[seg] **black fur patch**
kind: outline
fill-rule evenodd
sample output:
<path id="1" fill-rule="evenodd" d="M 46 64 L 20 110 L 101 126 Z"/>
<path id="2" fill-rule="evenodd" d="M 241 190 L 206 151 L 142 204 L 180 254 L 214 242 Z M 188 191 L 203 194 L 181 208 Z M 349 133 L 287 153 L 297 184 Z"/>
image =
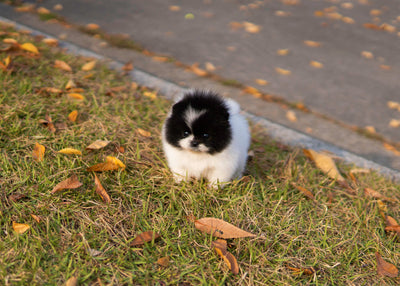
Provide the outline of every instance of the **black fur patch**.
<path id="1" fill-rule="evenodd" d="M 176 147 L 180 148 L 179 141 L 184 138 L 189 134 L 193 134 L 196 141 L 200 144 L 202 143 L 209 148 L 208 153 L 213 154 L 223 151 L 229 144 L 232 138 L 231 127 L 229 121 L 229 112 L 223 98 L 212 92 L 199 91 L 195 91 L 185 95 L 179 102 L 175 103 L 172 109 L 172 113 L 166 122 L 165 128 L 166 138 L 167 142 Z M 188 126 L 185 120 L 185 113 L 190 108 L 203 113 Z"/>

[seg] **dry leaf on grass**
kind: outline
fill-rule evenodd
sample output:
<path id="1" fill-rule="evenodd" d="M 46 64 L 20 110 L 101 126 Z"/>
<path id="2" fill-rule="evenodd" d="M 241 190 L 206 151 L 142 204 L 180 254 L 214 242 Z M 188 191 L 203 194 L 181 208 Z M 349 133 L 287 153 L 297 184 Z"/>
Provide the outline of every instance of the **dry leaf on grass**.
<path id="1" fill-rule="evenodd" d="M 74 174 L 69 178 L 59 183 L 52 189 L 51 193 L 53 194 L 59 191 L 66 189 L 74 189 L 78 188 L 83 185 L 82 184 L 79 180 L 76 174 Z"/>
<path id="2" fill-rule="evenodd" d="M 56 129 L 52 121 L 52 118 L 48 115 L 46 115 L 45 118 L 45 120 L 41 119 L 40 118 L 39 123 L 43 124 L 45 126 L 53 133 L 57 132 L 56 131 Z"/>
<path id="3" fill-rule="evenodd" d="M 39 162 L 43 160 L 45 151 L 45 147 L 42 145 L 38 143 L 36 143 L 33 150 L 32 155 L 34 160 Z"/>
<path id="4" fill-rule="evenodd" d="M 78 155 L 82 155 L 82 152 L 76 149 L 72 148 L 65 148 L 60 150 L 59 149 L 58 153 L 66 154 L 71 155 L 71 154 Z"/>
<path id="5" fill-rule="evenodd" d="M 39 54 L 39 52 L 36 46 L 31 43 L 25 43 L 21 45 L 20 44 L 20 48 L 27 51 L 35 54 Z"/>
<path id="6" fill-rule="evenodd" d="M 78 93 L 68 93 L 68 96 L 74 99 L 80 100 L 84 100 L 84 96 Z"/>
<path id="7" fill-rule="evenodd" d="M 400 239 L 400 226 L 394 218 L 390 216 L 386 216 L 385 222 L 386 222 L 385 232 L 386 231 L 391 231 L 396 233 L 398 238 Z"/>
<path id="8" fill-rule="evenodd" d="M 195 221 L 195 227 L 199 230 L 208 234 L 210 234 L 216 237 L 228 239 L 227 238 L 255 237 L 256 235 L 243 230 L 231 224 L 220 219 L 207 217 L 209 218 L 202 218 Z"/>
<path id="9" fill-rule="evenodd" d="M 88 146 L 87 145 L 86 150 L 96 150 L 101 149 L 107 146 L 111 141 L 103 140 L 96 140 L 96 141 L 92 143 Z"/>
<path id="10" fill-rule="evenodd" d="M 386 262 L 378 252 L 375 253 L 377 264 L 377 271 L 378 275 L 387 276 L 393 278 L 397 277 L 398 275 L 398 269 L 392 264 L 388 262 Z"/>
<path id="11" fill-rule="evenodd" d="M 97 62 L 96 60 L 92 60 L 92 61 L 85 63 L 81 68 L 82 71 L 91 71 L 95 67 Z"/>
<path id="12" fill-rule="evenodd" d="M 138 128 L 137 131 L 141 136 L 146 137 L 151 137 L 151 133 L 148 131 L 144 130 L 140 128 Z"/>
<path id="13" fill-rule="evenodd" d="M 40 223 L 41 219 L 39 216 L 32 214 L 31 213 L 31 217 L 38 223 Z"/>
<path id="14" fill-rule="evenodd" d="M 313 161 L 314 161 L 317 167 L 331 178 L 336 180 L 340 182 L 345 182 L 345 180 L 339 172 L 334 161 L 333 160 L 330 156 L 320 153 L 310 149 L 303 149 L 304 154 Z"/>
<path id="15" fill-rule="evenodd" d="M 94 174 L 95 178 L 95 185 L 96 189 L 95 189 L 97 194 L 100 195 L 100 196 L 105 203 L 111 203 L 111 199 L 108 194 L 104 188 L 101 184 L 96 174 Z"/>
<path id="16" fill-rule="evenodd" d="M 142 245 L 147 242 L 156 241 L 160 236 L 159 234 L 153 231 L 148 231 L 140 233 L 133 241 L 132 240 L 131 246 L 137 246 Z"/>
<path id="17" fill-rule="evenodd" d="M 42 40 L 42 42 L 49 46 L 55 47 L 59 45 L 59 43 L 57 39 L 51 38 L 46 38 Z"/>
<path id="18" fill-rule="evenodd" d="M 293 275 L 306 275 L 310 276 L 314 274 L 315 273 L 315 269 L 313 267 L 307 268 L 298 268 L 287 266 L 286 267 L 290 270 L 291 270 Z"/>
<path id="19" fill-rule="evenodd" d="M 55 60 L 55 62 L 54 67 L 65 71 L 72 72 L 72 68 L 64 61 L 60 60 Z"/>
<path id="20" fill-rule="evenodd" d="M 303 187 L 299 186 L 295 185 L 297 184 L 292 183 L 292 187 L 293 186 L 298 190 L 302 192 L 305 196 L 312 200 L 315 200 L 315 198 L 312 192 Z"/>
<path id="21" fill-rule="evenodd" d="M 18 223 L 14 221 L 12 222 L 12 226 L 15 232 L 19 233 L 17 234 L 22 234 L 28 230 L 31 227 L 27 224 Z"/>
<path id="22" fill-rule="evenodd" d="M 78 285 L 78 281 L 77 277 L 73 276 L 71 277 L 66 281 L 65 286 L 76 286 Z"/>
<path id="23" fill-rule="evenodd" d="M 217 240 L 212 242 L 212 245 L 217 254 L 222 258 L 232 272 L 233 274 L 237 275 L 239 272 L 239 267 L 236 259 L 231 253 L 227 251 L 227 244 L 226 240 L 219 239 Z"/>
<path id="24" fill-rule="evenodd" d="M 87 168 L 87 171 L 96 172 L 108 171 L 122 169 L 123 171 L 126 167 L 120 160 L 115 157 L 111 156 L 107 156 L 106 158 L 106 162 L 97 164 Z"/>
<path id="25" fill-rule="evenodd" d="M 73 110 L 68 116 L 68 120 L 72 122 L 75 122 L 77 118 L 78 114 L 78 111 L 77 110 Z"/>
<path id="26" fill-rule="evenodd" d="M 169 265 L 169 258 L 167 255 L 166 257 L 162 257 L 157 260 L 157 264 L 161 266 L 166 267 Z"/>

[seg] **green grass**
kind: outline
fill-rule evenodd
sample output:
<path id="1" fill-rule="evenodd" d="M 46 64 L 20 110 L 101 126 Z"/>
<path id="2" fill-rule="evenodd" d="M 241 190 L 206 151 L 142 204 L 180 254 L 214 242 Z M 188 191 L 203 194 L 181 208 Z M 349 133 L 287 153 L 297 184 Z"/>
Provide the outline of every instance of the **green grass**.
<path id="1" fill-rule="evenodd" d="M 21 35 L 12 34 L 9 28 L 1 27 L 0 50 L 8 46 L 1 41 L 12 36 L 20 43 L 33 42 L 41 51 L 40 57 L 19 50 L 0 52 L 0 61 L 11 55 L 11 65 L 7 71 L 0 71 L 0 224 L 1 228 L 0 251 L 0 280 L 6 285 L 48 285 L 63 284 L 72 276 L 76 276 L 81 285 L 141 285 L 199 285 L 298 285 L 397 285 L 398 279 L 381 277 L 376 274 L 375 252 L 379 251 L 386 261 L 400 266 L 399 241 L 384 231 L 385 223 L 379 213 L 377 201 L 363 196 L 363 188 L 370 187 L 396 200 L 387 204 L 388 214 L 399 220 L 400 187 L 374 173 L 356 175 L 358 183 L 347 180 L 358 193 L 355 197 L 323 174 L 297 150 L 292 150 L 268 138 L 259 126 L 252 126 L 252 150 L 255 154 L 248 165 L 246 177 L 220 190 L 208 188 L 205 182 L 174 183 L 161 150 L 160 128 L 171 104 L 161 97 L 152 99 L 144 95 L 145 87 L 132 88 L 129 79 L 99 63 L 94 70 L 86 72 L 79 70 L 89 59 L 73 57 Z M 211 248 L 212 237 L 195 229 L 190 217 L 211 217 L 220 218 L 255 234 L 257 238 L 228 240 L 229 251 L 238 259 L 240 275 L 233 275 Z M 112 204 L 104 204 L 95 191 L 93 174 L 86 171 L 87 167 L 103 161 L 107 155 L 116 156 L 128 166 L 124 171 L 97 173 L 98 177 L 112 199 Z M 66 92 L 58 95 L 39 92 L 42 87 L 64 88 L 70 78 L 83 90 L 84 102 L 69 98 Z M 162 235 L 160 240 L 136 248 L 129 245 L 137 234 L 151 229 Z M 51 194 L 52 187 L 76 173 L 83 187 Z M 44 160 L 38 163 L 32 159 L 32 151 L 36 142 L 46 146 Z M 88 152 L 84 148 L 97 139 L 110 140 L 111 144 L 104 149 Z M 51 132 L 38 121 L 47 115 L 51 117 L 57 129 L 56 133 Z M 317 271 L 312 275 L 295 275 L 289 267 L 299 268 L 312 267 Z M 293 187 L 293 183 L 314 192 L 316 202 L 311 201 Z M 17 234 L 12 228 L 12 221 L 32 226 L 25 234 Z M 54 68 L 55 59 L 63 60 L 72 66 L 73 72 L 67 72 Z M 58 150 L 69 147 L 82 150 L 83 156 L 58 154 Z M 167 267 L 157 265 L 157 260 L 168 255 L 171 261 Z M 80 113 L 76 122 L 71 122 L 66 118 L 73 109 Z M 25 195 L 23 199 L 13 202 L 9 197 L 17 193 Z M 151 133 L 151 137 L 143 137 L 137 131 L 139 127 Z M 349 174 L 350 166 L 338 165 L 343 175 Z M 108 96 L 112 87 L 127 87 Z M 38 224 L 30 214 L 38 215 L 41 220 Z M 121 145 L 125 148 L 124 154 L 116 151 Z"/>

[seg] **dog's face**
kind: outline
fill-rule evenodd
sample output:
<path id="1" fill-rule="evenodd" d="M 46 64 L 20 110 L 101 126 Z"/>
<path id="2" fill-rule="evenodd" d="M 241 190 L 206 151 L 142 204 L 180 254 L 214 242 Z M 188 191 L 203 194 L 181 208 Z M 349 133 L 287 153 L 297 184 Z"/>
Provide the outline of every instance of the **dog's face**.
<path id="1" fill-rule="evenodd" d="M 222 151 L 228 146 L 231 140 L 231 127 L 229 121 L 229 112 L 222 99 L 212 96 L 204 96 L 200 97 L 192 96 L 185 96 L 182 100 L 178 102 L 173 106 L 172 111 L 165 125 L 165 133 L 167 142 L 172 145 L 180 149 L 196 152 L 201 152 L 210 154 L 214 154 Z"/>

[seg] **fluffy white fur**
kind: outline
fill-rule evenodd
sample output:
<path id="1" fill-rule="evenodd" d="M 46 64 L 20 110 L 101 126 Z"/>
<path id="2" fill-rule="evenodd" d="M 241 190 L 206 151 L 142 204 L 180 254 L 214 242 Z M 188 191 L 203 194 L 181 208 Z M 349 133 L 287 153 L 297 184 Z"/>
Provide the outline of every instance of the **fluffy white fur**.
<path id="1" fill-rule="evenodd" d="M 186 180 L 192 178 L 206 178 L 210 184 L 215 187 L 220 183 L 225 183 L 235 178 L 240 178 L 246 165 L 248 149 L 250 144 L 250 134 L 248 124 L 244 116 L 240 114 L 240 107 L 238 103 L 230 99 L 225 99 L 225 102 L 229 109 L 229 120 L 232 132 L 232 138 L 230 144 L 221 152 L 213 154 L 204 153 L 206 146 L 199 146 L 199 152 L 192 151 L 190 147 L 191 135 L 180 142 L 183 149 L 179 149 L 169 144 L 165 138 L 165 126 L 163 127 L 162 136 L 162 141 L 165 154 L 170 168 L 174 175 L 176 181 Z M 199 115 L 189 110 L 185 120 L 193 120 Z"/>

